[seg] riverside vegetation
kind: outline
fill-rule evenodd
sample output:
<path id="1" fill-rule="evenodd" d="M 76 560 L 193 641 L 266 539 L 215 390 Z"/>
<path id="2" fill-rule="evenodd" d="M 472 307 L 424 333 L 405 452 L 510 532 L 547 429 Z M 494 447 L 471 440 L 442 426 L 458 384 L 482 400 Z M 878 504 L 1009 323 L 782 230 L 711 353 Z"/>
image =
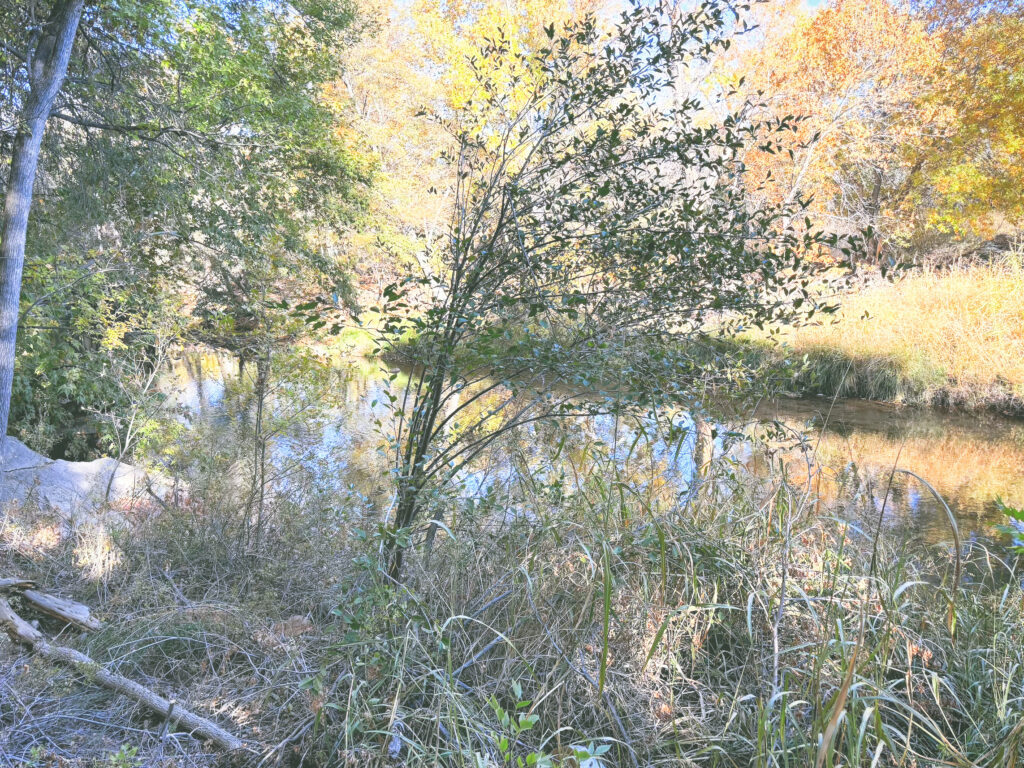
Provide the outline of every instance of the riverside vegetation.
<path id="1" fill-rule="evenodd" d="M 106 627 L 74 643 L 96 660 L 158 688 L 187 695 L 187 701 L 251 741 L 250 764 L 335 765 L 578 765 L 732 765 L 1011 764 L 1021 750 L 1022 605 L 1015 560 L 994 543 L 927 549 L 906 543 L 853 488 L 823 503 L 816 474 L 798 475 L 781 461 L 756 474 L 722 455 L 705 472 L 673 482 L 654 430 L 641 440 L 624 428 L 617 444 L 578 426 L 505 437 L 492 455 L 530 457 L 525 467 L 483 493 L 436 500 L 451 512 L 428 557 L 412 559 L 404 584 L 396 588 L 379 566 L 382 541 L 375 506 L 391 497 L 371 429 L 363 450 L 350 444 L 301 464 L 295 454 L 309 444 L 291 440 L 265 467 L 270 493 L 262 542 L 246 544 L 253 423 L 221 415 L 254 411 L 253 376 L 229 384 L 221 411 L 210 412 L 163 452 L 192 491 L 171 504 L 135 510 L 129 527 L 90 525 L 63 539 L 53 517 L 24 508 L 2 523 L 7 566 L 95 607 Z M 129 705 L 84 683 L 73 673 L 20 657 L 7 647 L 5 761 L 29 765 L 107 765 L 122 754 L 128 765 L 209 765 L 221 758 L 193 739 L 162 731 Z M 293 421 L 309 401 L 284 382 L 267 417 L 278 426 Z M 669 437 L 668 455 L 692 450 L 686 433 Z M 340 483 L 324 483 L 341 457 L 347 455 Z M 562 466 L 568 477 L 550 476 L 542 468 Z M 311 388 L 340 386 L 326 379 Z M 308 434 L 305 419 L 293 434 Z"/>
<path id="2" fill-rule="evenodd" d="M 801 393 L 858 398 L 971 411 L 988 410 L 1020 416 L 1024 411 L 1024 313 L 1017 298 L 1024 289 L 1024 278 L 1019 255 L 1011 254 L 993 265 L 952 267 L 938 271 L 912 272 L 893 281 L 876 280 L 845 298 L 836 321 L 786 330 L 781 335 L 782 347 L 761 347 L 770 362 L 781 363 L 787 355 L 794 371 L 787 387 Z M 763 342 L 756 335 L 750 338 L 759 348 Z"/>
<path id="3" fill-rule="evenodd" d="M 1011 0 L 976 7 L 958 0 L 835 0 L 812 12 L 799 3 L 558 2 L 406 3 L 56 0 L 1 8 L 2 144 L 12 157 L 4 231 L 4 339 L 0 379 L 12 378 L 11 428 L 39 450 L 74 459 L 110 453 L 159 474 L 163 490 L 60 514 L 30 500 L 0 512 L 5 642 L 0 649 L 0 764 L 15 766 L 401 766 L 610 768 L 614 766 L 998 766 L 1024 764 L 1024 605 L 1020 567 L 1019 430 L 1000 425 L 1006 448 L 974 484 L 969 453 L 928 434 L 860 438 L 752 416 L 780 389 L 1020 413 L 1020 254 L 891 270 L 884 267 L 1018 231 L 1020 52 L 1021 9 Z M 12 630 L 11 613 L 32 608 L 9 584 L 27 580 L 88 606 L 103 625 L 86 634 L 44 615 L 34 633 L 93 660 L 61 667 Z M 190 375 L 180 393 L 166 371 L 196 365 L 185 344 L 228 349 L 233 376 Z M 152 712 L 97 686 L 99 667 L 161 694 L 171 710 Z M 219 746 L 171 726 L 177 704 L 228 730 Z M 905 504 L 935 512 L 924 539 L 893 520 Z M 882 467 L 863 465 L 850 451 L 873 438 L 895 449 Z M 963 529 L 960 503 L 1008 524 Z M 357 344 L 374 357 L 342 364 L 335 352 Z M 355 407 L 347 392 L 372 378 L 370 401 Z"/>

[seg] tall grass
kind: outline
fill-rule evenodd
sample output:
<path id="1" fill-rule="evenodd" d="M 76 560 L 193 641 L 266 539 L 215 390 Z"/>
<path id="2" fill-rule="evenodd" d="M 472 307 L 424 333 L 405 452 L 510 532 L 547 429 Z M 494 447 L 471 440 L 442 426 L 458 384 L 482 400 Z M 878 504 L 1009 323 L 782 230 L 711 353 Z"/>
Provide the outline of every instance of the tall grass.
<path id="1" fill-rule="evenodd" d="M 210 714 L 251 741 L 250 765 L 559 766 L 647 766 L 1000 766 L 1024 759 L 1024 608 L 1016 563 L 983 547 L 910 552 L 850 495 L 819 510 L 812 480 L 793 482 L 781 468 L 766 478 L 752 478 L 723 460 L 682 496 L 623 475 L 618 465 L 595 451 L 572 486 L 557 490 L 526 477 L 471 504 L 451 503 L 445 532 L 413 563 L 409 582 L 396 586 L 380 570 L 374 518 L 350 500 L 330 499 L 298 509 L 279 498 L 261 561 L 232 556 L 221 534 L 239 513 L 229 498 L 197 498 L 144 519 L 118 537 L 121 556 L 101 580 L 86 580 L 74 558 L 75 540 L 36 546 L 25 510 L 2 527 L 4 567 L 97 604 L 108 626 L 94 637 L 71 639 L 97 658 Z M 215 765 L 218 757 L 181 735 L 160 739 L 157 725 L 71 674 L 14 657 L 0 677 L 0 712 L 8 764 L 87 766 L 130 744 L 146 765 Z"/>
<path id="2" fill-rule="evenodd" d="M 939 272 L 914 272 L 894 282 L 878 282 L 842 299 L 844 303 L 834 322 L 806 326 L 786 332 L 782 337 L 797 357 L 807 356 L 809 365 L 799 381 L 801 387 L 822 393 L 918 404 L 936 404 L 970 408 L 988 407 L 1017 413 L 1024 412 L 1024 306 L 1019 298 L 1024 294 L 1024 272 L 1018 257 L 998 264 L 959 267 Z"/>

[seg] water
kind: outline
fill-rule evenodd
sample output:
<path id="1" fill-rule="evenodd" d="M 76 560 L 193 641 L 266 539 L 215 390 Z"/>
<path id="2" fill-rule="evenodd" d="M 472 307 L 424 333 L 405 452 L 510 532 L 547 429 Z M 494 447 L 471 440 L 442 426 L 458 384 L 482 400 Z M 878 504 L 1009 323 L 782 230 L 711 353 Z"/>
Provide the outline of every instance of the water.
<path id="1" fill-rule="evenodd" d="M 807 485 L 815 509 L 857 517 L 860 524 L 873 527 L 880 518 L 885 529 L 927 545 L 950 543 L 953 535 L 943 499 L 958 524 L 961 539 L 1001 540 L 995 526 L 1005 523 L 996 499 L 1013 506 L 1024 506 L 1024 423 L 988 416 L 966 416 L 854 401 L 783 399 L 749 408 L 724 406 L 737 415 L 717 425 L 713 452 L 736 471 L 764 478 L 770 465 L 785 467 L 792 482 Z M 373 360 L 342 361 L 307 389 L 302 374 L 291 369 L 274 385 L 273 456 L 286 489 L 291 468 L 314 473 L 321 492 L 355 492 L 372 508 L 387 508 L 391 487 L 379 420 L 388 418 L 384 403 L 386 373 Z M 639 437 L 637 426 L 605 415 L 553 424 L 535 424 L 512 433 L 460 474 L 461 494 L 466 499 L 502 492 L 515 478 L 546 493 L 556 486 L 580 482 L 598 461 L 613 461 L 641 494 L 655 498 L 683 498 L 697 479 L 694 430 L 678 441 L 667 441 L 648 425 L 652 438 Z M 212 354 L 191 354 L 175 361 L 162 385 L 184 424 L 213 434 L 247 415 L 242 395 L 253 368 L 240 372 L 236 360 Z M 512 506 L 528 516 L 542 514 L 543 505 L 519 493 Z M 896 466 L 924 477 L 943 500 L 913 477 L 892 471 Z M 684 413 L 676 423 L 692 425 Z"/>
<path id="2" fill-rule="evenodd" d="M 871 503 L 878 510 L 886 501 L 886 515 L 893 516 L 926 543 L 949 541 L 950 527 L 943 503 L 918 481 L 902 473 L 892 474 L 893 467 L 909 470 L 922 477 L 940 494 L 954 516 L 964 539 L 973 537 L 998 538 L 994 526 L 1007 522 L 997 505 L 997 499 L 1017 508 L 1024 504 L 1024 422 L 987 415 L 953 414 L 860 401 L 840 401 L 795 399 L 765 405 L 757 410 L 759 418 L 780 419 L 789 425 L 804 428 L 825 477 L 837 485 L 854 470 L 872 486 Z M 822 489 L 822 494 L 834 493 L 834 489 Z"/>

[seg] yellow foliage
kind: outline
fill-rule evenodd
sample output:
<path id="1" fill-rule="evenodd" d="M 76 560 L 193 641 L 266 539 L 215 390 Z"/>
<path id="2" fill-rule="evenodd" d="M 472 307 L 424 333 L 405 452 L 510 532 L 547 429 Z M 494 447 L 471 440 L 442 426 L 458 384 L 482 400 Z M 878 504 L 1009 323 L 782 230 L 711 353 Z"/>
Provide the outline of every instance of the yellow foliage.
<path id="1" fill-rule="evenodd" d="M 557 26 L 601 6 L 605 0 L 451 0 L 441 3 L 436 0 L 361 0 L 362 16 L 375 22 L 348 52 L 342 76 L 326 90 L 325 99 L 348 108 L 354 116 L 350 126 L 377 159 L 379 173 L 372 190 L 371 212 L 378 220 L 371 241 L 350 242 L 362 281 L 376 280 L 378 288 L 390 280 L 383 265 L 395 266 L 393 256 L 399 256 L 399 264 L 427 272 L 436 269 L 424 247 L 442 237 L 450 217 L 453 168 L 441 155 L 452 147 L 451 138 L 437 121 L 429 119 L 423 113 L 451 116 L 471 102 L 477 83 L 471 63 L 489 41 L 506 40 L 512 52 L 528 53 L 549 40 L 543 29 L 553 23 Z M 506 88 L 527 90 L 529 72 L 508 70 L 496 73 Z M 389 252 L 386 258 L 379 253 L 381 244 Z"/>
<path id="2" fill-rule="evenodd" d="M 931 0 L 917 3 L 921 10 L 888 0 L 832 0 L 813 10 L 800 0 L 776 0 L 753 11 L 762 32 L 722 68 L 721 84 L 735 84 L 742 73 L 749 77 L 741 96 L 762 93 L 772 114 L 805 116 L 793 140 L 794 155 L 751 153 L 750 166 L 770 179 L 759 191 L 773 201 L 800 194 L 813 197 L 812 211 L 823 224 L 851 228 L 873 227 L 881 233 L 871 244 L 877 250 L 886 242 L 905 246 L 929 231 L 987 236 L 1019 226 L 1024 217 L 1024 72 L 1024 16 L 1013 2 L 974 3 L 969 0 Z"/>
<path id="3" fill-rule="evenodd" d="M 598 9 L 603 3 L 599 0 L 492 0 L 471 3 L 467 0 L 450 0 L 440 7 L 436 0 L 417 0 L 411 6 L 411 15 L 423 41 L 423 52 L 439 71 L 449 106 L 454 109 L 461 109 L 473 98 L 476 81 L 471 63 L 480 57 L 479 50 L 489 41 L 506 40 L 512 56 L 537 50 L 549 42 L 543 28 L 553 24 L 559 29 L 565 23 Z"/>
<path id="4" fill-rule="evenodd" d="M 905 234 L 912 216 L 903 206 L 930 149 L 943 134 L 950 115 L 945 105 L 923 101 L 943 55 L 940 35 L 930 32 L 924 22 L 887 0 L 837 0 L 816 11 L 792 0 L 772 4 L 759 21 L 765 29 L 758 45 L 746 48 L 733 67 L 749 76 L 746 94 L 763 91 L 771 114 L 805 116 L 796 134 L 793 155 L 753 155 L 754 168 L 772 176 L 763 193 L 776 200 L 796 197 L 797 192 L 814 198 L 813 213 L 834 221 L 836 216 L 856 227 L 871 225 L 889 235 Z"/>
<path id="5" fill-rule="evenodd" d="M 971 231 L 988 236 L 993 235 L 1004 221 L 1018 226 L 1024 218 L 1024 105 L 1024 19 L 1019 15 L 985 15 L 964 27 L 954 26 L 947 34 L 945 59 L 931 102 L 952 112 L 955 118 L 941 163 L 936 166 L 930 179 L 937 193 L 937 202 L 931 215 L 932 224 L 957 232 Z"/>

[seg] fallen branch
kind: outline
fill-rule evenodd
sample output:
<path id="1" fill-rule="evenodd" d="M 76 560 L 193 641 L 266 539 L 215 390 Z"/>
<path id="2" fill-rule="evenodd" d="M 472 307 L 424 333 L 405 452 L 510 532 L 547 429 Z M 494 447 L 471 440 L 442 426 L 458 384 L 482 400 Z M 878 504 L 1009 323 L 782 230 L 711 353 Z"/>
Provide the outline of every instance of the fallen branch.
<path id="1" fill-rule="evenodd" d="M 34 590 L 35 583 L 31 580 L 14 577 L 0 578 L 0 593 L 11 591 L 21 593 L 24 600 L 37 611 L 87 631 L 99 630 L 102 626 L 101 622 L 91 615 L 89 607 L 81 603 Z"/>
<path id="2" fill-rule="evenodd" d="M 162 716 L 166 717 L 176 726 L 202 739 L 210 741 L 225 750 L 238 750 L 244 747 L 242 740 L 212 722 L 157 694 L 132 680 L 109 671 L 86 655 L 74 649 L 52 645 L 45 640 L 41 632 L 18 616 L 5 598 L 0 597 L 0 623 L 12 641 L 28 647 L 45 659 L 71 667 L 84 674 L 88 679 L 116 692 L 131 698 Z"/>
<path id="3" fill-rule="evenodd" d="M 0 621 L 8 635 L 14 641 L 32 647 L 44 638 L 38 630 L 15 613 L 6 599 L 0 596 Z"/>
<path id="4" fill-rule="evenodd" d="M 31 580 L 5 577 L 6 578 L 0 578 L 0 592 L 11 591 L 22 591 L 33 587 L 36 585 Z"/>
<path id="5" fill-rule="evenodd" d="M 74 601 L 39 592 L 32 589 L 26 589 L 22 595 L 23 599 L 37 611 L 76 626 L 84 630 L 99 630 L 102 626 L 99 620 L 91 616 L 88 606 Z"/>

